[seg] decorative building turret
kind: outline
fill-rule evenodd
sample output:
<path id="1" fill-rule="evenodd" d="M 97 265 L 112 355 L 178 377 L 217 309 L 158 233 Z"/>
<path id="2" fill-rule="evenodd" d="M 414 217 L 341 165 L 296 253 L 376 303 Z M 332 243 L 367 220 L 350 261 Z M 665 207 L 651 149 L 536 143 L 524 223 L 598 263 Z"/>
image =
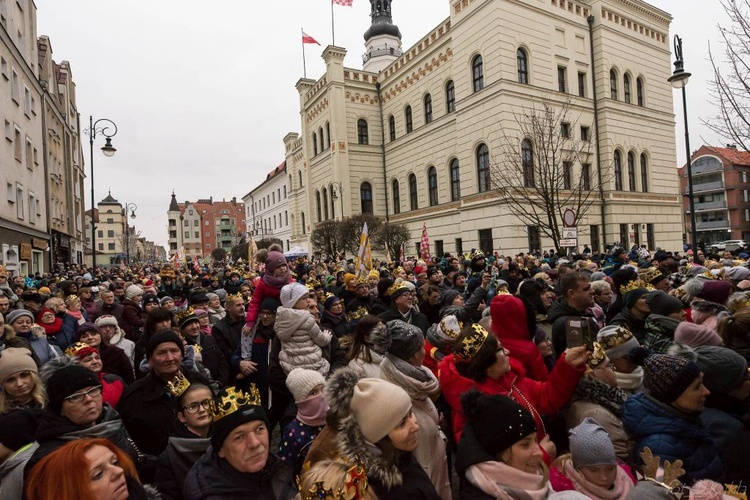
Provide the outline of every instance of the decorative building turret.
<path id="1" fill-rule="evenodd" d="M 364 36 L 366 48 L 366 52 L 363 57 L 363 70 L 376 73 L 383 70 L 402 54 L 401 34 L 397 26 L 393 24 L 391 8 L 392 0 L 370 0 L 372 24 Z"/>

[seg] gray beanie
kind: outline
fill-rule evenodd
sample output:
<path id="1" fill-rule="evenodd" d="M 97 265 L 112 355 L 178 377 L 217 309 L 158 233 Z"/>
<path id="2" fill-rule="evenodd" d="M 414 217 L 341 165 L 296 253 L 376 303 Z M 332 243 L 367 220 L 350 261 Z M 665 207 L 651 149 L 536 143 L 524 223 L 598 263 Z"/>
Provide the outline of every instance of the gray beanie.
<path id="1" fill-rule="evenodd" d="M 210 302 L 210 300 L 219 299 L 219 296 L 215 293 L 208 292 L 210 293 L 206 293 L 206 295 Z"/>
<path id="2" fill-rule="evenodd" d="M 34 316 L 32 312 L 28 310 L 24 309 L 17 309 L 7 313 L 5 320 L 8 325 L 12 325 L 16 320 L 24 316 L 28 317 L 34 323 Z"/>
<path id="3" fill-rule="evenodd" d="M 591 282 L 602 280 L 606 278 L 606 274 L 600 271 L 598 271 L 591 274 L 590 279 Z"/>
<path id="4" fill-rule="evenodd" d="M 587 417 L 575 428 L 570 429 L 569 434 L 569 443 L 573 464 L 575 468 L 605 465 L 617 465 L 617 459 L 615 453 L 614 447 L 606 430 L 593 419 Z"/>
<path id="5" fill-rule="evenodd" d="M 716 346 L 700 346 L 694 349 L 697 355 L 697 363 L 700 367 L 703 373 L 703 383 L 709 391 L 713 393 L 726 394 L 743 382 L 748 374 L 748 364 L 744 357 L 736 352 L 728 348 Z"/>
<path id="6" fill-rule="evenodd" d="M 387 323 L 387 327 L 391 342 L 387 352 L 391 355 L 403 360 L 407 360 L 424 347 L 424 336 L 420 328 L 400 320 L 392 320 Z"/>
<path id="7" fill-rule="evenodd" d="M 650 292 L 646 296 L 646 302 L 650 309 L 651 313 L 666 316 L 680 311 L 683 309 L 684 305 L 681 300 L 661 290 L 655 290 Z"/>
<path id="8" fill-rule="evenodd" d="M 144 294 L 144 290 L 139 287 L 138 286 L 133 284 L 127 287 L 125 295 L 126 299 L 132 300 L 139 295 L 143 295 Z"/>

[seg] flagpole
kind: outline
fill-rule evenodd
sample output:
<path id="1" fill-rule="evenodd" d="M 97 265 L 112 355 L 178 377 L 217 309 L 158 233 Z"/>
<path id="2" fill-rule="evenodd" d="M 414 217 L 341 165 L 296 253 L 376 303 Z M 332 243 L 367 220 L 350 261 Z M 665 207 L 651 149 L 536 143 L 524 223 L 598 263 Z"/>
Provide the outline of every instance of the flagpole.
<path id="1" fill-rule="evenodd" d="M 336 46 L 335 45 L 335 33 L 334 12 L 334 4 L 333 0 L 331 0 L 331 15 L 332 35 L 332 45 Z"/>
<path id="2" fill-rule="evenodd" d="M 301 28 L 301 36 L 303 52 L 303 76 L 306 80 L 306 64 L 305 51 L 304 34 L 304 30 L 305 29 Z"/>

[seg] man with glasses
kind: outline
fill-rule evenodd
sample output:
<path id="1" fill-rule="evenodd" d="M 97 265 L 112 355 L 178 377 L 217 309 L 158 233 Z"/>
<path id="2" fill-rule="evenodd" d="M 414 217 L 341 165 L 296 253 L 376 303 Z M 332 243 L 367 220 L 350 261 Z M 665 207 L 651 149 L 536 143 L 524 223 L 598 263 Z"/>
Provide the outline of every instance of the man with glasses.
<path id="1" fill-rule="evenodd" d="M 410 287 L 404 283 L 396 283 L 385 294 L 390 295 L 392 307 L 378 317 L 385 323 L 392 320 L 398 319 L 418 327 L 425 334 L 429 327 L 429 323 L 426 316 L 413 308 L 414 302 L 414 296 Z"/>
<path id="2" fill-rule="evenodd" d="M 139 454 L 133 445 L 117 412 L 110 406 L 102 401 L 102 387 L 94 372 L 80 365 L 58 363 L 57 368 L 47 381 L 47 392 L 49 401 L 40 420 L 36 437 L 38 445 L 25 467 L 24 471 L 26 476 L 36 463 L 71 440 L 83 438 L 103 438 L 108 439 L 130 456 L 134 463 L 139 463 Z"/>

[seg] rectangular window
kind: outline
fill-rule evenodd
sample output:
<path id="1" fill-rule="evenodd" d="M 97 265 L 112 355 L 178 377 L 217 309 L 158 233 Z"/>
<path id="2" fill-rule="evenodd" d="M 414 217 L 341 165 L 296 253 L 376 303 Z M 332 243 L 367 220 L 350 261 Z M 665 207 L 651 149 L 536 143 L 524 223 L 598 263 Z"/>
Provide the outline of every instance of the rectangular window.
<path id="1" fill-rule="evenodd" d="M 110 224 L 114 223 L 114 219 L 112 218 L 107 218 L 106 222 L 109 224 Z"/>
<path id="2" fill-rule="evenodd" d="M 600 249 L 599 230 L 599 225 L 590 225 L 591 244 L 591 248 L 592 252 Z"/>
<path id="3" fill-rule="evenodd" d="M 29 90 L 25 85 L 24 87 L 24 112 L 27 117 L 30 117 L 31 109 L 31 94 Z"/>
<path id="4" fill-rule="evenodd" d="M 581 126 L 580 128 L 580 132 L 581 140 L 584 141 L 590 141 L 590 128 L 587 126 Z"/>
<path id="5" fill-rule="evenodd" d="M 98 246 L 99 247 L 98 250 L 103 251 L 104 249 L 104 245 L 103 243 L 99 243 Z"/>
<path id="6" fill-rule="evenodd" d="M 619 224 L 619 231 L 620 243 L 625 249 L 630 247 L 629 243 L 628 224 Z"/>
<path id="7" fill-rule="evenodd" d="M 185 231 L 184 234 L 184 238 L 187 238 L 185 239 L 189 238 L 189 233 L 190 235 L 189 231 Z"/>
<path id="8" fill-rule="evenodd" d="M 205 237 L 210 237 L 210 233 L 211 235 L 210 231 L 206 231 L 205 233 Z"/>
<path id="9" fill-rule="evenodd" d="M 563 188 L 569 191 L 572 187 L 572 163 L 567 161 L 563 163 Z"/>
<path id="10" fill-rule="evenodd" d="M 108 243 L 108 250 L 110 250 L 114 251 L 115 249 L 115 243 Z"/>
<path id="11" fill-rule="evenodd" d="M 25 150 L 26 158 L 26 165 L 29 170 L 33 170 L 34 163 L 33 162 L 33 147 L 30 138 L 26 137 L 26 145 Z"/>
<path id="12" fill-rule="evenodd" d="M 586 74 L 582 72 L 578 72 L 578 95 L 581 97 L 586 97 Z"/>
<path id="13" fill-rule="evenodd" d="M 20 129 L 15 128 L 14 133 L 14 150 L 15 158 L 18 162 L 22 162 L 23 148 L 21 133 Z"/>
<path id="14" fill-rule="evenodd" d="M 206 245 L 206 249 L 209 250 L 210 250 L 211 247 L 210 243 L 207 243 Z"/>
<path id="15" fill-rule="evenodd" d="M 210 226 L 210 222 L 209 220 L 205 220 L 205 226 L 208 226 L 206 227 Z"/>
<path id="16" fill-rule="evenodd" d="M 656 249 L 655 232 L 655 226 L 652 222 L 647 225 L 647 245 L 649 250 L 653 250 Z"/>
<path id="17" fill-rule="evenodd" d="M 20 95 L 19 80 L 18 75 L 14 69 L 12 69 L 12 78 L 11 76 L 12 91 L 11 95 L 12 99 L 17 105 L 20 104 Z"/>
<path id="18" fill-rule="evenodd" d="M 438 257 L 442 258 L 443 254 L 444 256 L 444 251 L 443 240 L 435 240 L 435 256 Z"/>
<path id="19" fill-rule="evenodd" d="M 15 203 L 16 201 L 16 192 L 15 187 L 13 183 L 7 182 L 6 185 L 6 193 L 7 201 L 10 203 Z"/>
<path id="20" fill-rule="evenodd" d="M 29 221 L 31 224 L 35 224 L 36 218 L 36 199 L 33 193 L 29 191 L 29 198 L 28 196 L 29 205 L 28 210 L 29 208 Z"/>
<path id="21" fill-rule="evenodd" d="M 455 244 L 456 254 L 458 255 L 462 255 L 463 253 L 462 238 L 456 238 L 455 240 Z"/>
<path id="22" fill-rule="evenodd" d="M 566 68 L 562 66 L 558 66 L 557 72 L 558 74 L 558 90 L 564 93 L 567 91 L 566 80 Z"/>
<path id="23" fill-rule="evenodd" d="M 591 191 L 591 164 L 583 163 L 581 169 L 581 184 L 584 191 Z"/>
<path id="24" fill-rule="evenodd" d="M 528 246 L 529 252 L 533 252 L 537 250 L 541 250 L 541 242 L 540 237 L 539 228 L 535 226 L 527 226 L 528 238 Z"/>
<path id="25" fill-rule="evenodd" d="M 113 230 L 108 230 L 107 233 L 107 237 L 110 238 L 111 238 L 115 237 L 115 231 Z"/>
<path id="26" fill-rule="evenodd" d="M 200 238 L 200 233 L 201 232 L 197 231 L 195 233 L 194 231 L 194 236 L 196 239 Z"/>
<path id="27" fill-rule="evenodd" d="M 486 253 L 492 253 L 494 246 L 492 234 L 492 228 L 488 229 L 483 229 L 478 231 L 479 243 L 480 250 Z"/>
<path id="28" fill-rule="evenodd" d="M 184 221 L 184 226 L 187 227 L 189 227 L 189 221 L 187 220 Z"/>
<path id="29" fill-rule="evenodd" d="M 98 230 L 97 232 L 97 236 L 100 238 L 103 238 L 103 230 Z"/>
<path id="30" fill-rule="evenodd" d="M 16 183 L 16 192 L 17 218 L 24 221 L 24 192 L 23 187 Z"/>
<path id="31" fill-rule="evenodd" d="M 8 66 L 7 62 L 4 58 L 0 57 L 0 70 L 2 74 L 3 77 L 7 80 L 9 80 Z"/>
<path id="32" fill-rule="evenodd" d="M 640 247 L 640 237 L 641 227 L 639 223 L 632 224 L 634 236 L 634 244 Z"/>
<path id="33" fill-rule="evenodd" d="M 194 220 L 194 226 L 199 226 L 199 220 Z"/>
<path id="34" fill-rule="evenodd" d="M 561 122 L 560 131 L 562 137 L 566 138 L 570 138 L 570 123 L 565 122 Z"/>
<path id="35" fill-rule="evenodd" d="M 13 128 L 8 120 L 5 120 L 4 124 L 5 136 L 6 140 L 13 142 Z"/>

